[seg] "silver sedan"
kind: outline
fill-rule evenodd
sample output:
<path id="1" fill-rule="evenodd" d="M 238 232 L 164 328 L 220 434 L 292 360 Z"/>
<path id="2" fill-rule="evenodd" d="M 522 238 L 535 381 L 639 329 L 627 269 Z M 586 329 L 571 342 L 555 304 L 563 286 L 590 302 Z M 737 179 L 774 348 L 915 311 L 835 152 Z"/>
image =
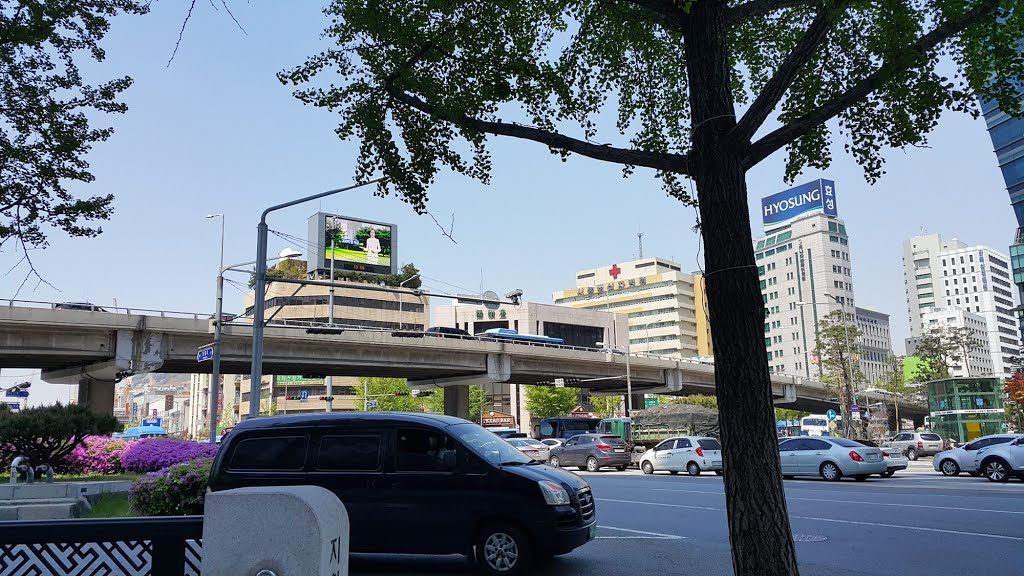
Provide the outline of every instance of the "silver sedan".
<path id="1" fill-rule="evenodd" d="M 550 456 L 550 448 L 546 445 L 534 439 L 508 439 L 507 442 L 527 456 L 536 461 L 547 462 Z"/>
<path id="2" fill-rule="evenodd" d="M 860 443 L 843 438 L 825 437 L 797 437 L 779 443 L 780 458 L 783 477 L 787 479 L 797 476 L 819 476 L 826 480 L 837 481 L 844 476 L 850 476 L 859 481 L 867 480 L 871 475 L 886 473 L 888 467 L 879 448 L 868 447 Z"/>

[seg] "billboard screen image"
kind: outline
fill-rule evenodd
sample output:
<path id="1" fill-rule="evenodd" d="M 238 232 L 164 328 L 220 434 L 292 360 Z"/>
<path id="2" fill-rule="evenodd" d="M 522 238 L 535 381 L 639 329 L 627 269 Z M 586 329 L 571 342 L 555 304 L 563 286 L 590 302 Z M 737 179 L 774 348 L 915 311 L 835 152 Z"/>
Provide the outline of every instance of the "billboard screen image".
<path id="1" fill-rule="evenodd" d="M 310 243 L 316 246 L 317 254 L 321 255 L 314 267 L 322 270 L 329 270 L 332 257 L 336 269 L 378 274 L 393 274 L 395 269 L 396 226 L 388 224 L 352 218 L 338 215 L 318 213 L 310 221 Z M 314 266 L 312 259 L 309 266 Z"/>

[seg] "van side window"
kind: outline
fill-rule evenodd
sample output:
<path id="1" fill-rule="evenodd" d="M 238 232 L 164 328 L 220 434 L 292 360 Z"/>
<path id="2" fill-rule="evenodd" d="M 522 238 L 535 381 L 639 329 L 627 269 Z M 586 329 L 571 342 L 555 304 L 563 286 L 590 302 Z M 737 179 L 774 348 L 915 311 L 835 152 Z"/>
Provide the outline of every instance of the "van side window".
<path id="1" fill-rule="evenodd" d="M 554 434 L 554 430 L 550 423 L 546 422 L 541 422 L 540 427 L 540 434 L 544 436 L 551 436 Z"/>
<path id="2" fill-rule="evenodd" d="M 335 471 L 375 471 L 381 469 L 381 435 L 374 433 L 363 433 L 344 435 L 326 435 L 322 437 L 316 464 L 316 470 Z"/>
<path id="3" fill-rule="evenodd" d="M 410 472 L 447 472 L 454 471 L 455 453 L 455 445 L 453 441 L 442 434 L 428 430 L 412 429 L 398 429 L 397 436 L 396 470 Z M 453 455 L 446 458 L 447 452 Z"/>
<path id="4" fill-rule="evenodd" d="M 297 471 L 302 471 L 305 461 L 307 442 L 307 436 L 275 436 L 262 438 L 250 438 L 242 440 L 235 448 L 228 466 L 229 470 Z"/>

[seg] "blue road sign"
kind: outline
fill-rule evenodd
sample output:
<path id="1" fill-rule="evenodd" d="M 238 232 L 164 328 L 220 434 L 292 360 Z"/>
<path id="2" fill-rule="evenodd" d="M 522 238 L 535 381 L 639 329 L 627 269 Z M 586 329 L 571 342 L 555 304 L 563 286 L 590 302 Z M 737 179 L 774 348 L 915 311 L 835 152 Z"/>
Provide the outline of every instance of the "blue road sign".
<path id="1" fill-rule="evenodd" d="M 837 414 L 835 410 L 834 409 L 830 409 L 826 412 L 826 416 L 829 421 L 833 421 L 837 419 Z"/>
<path id="2" fill-rule="evenodd" d="M 211 345 L 210 347 L 200 348 L 197 353 L 197 362 L 201 362 L 206 361 L 212 359 L 213 355 L 213 348 Z"/>
<path id="3" fill-rule="evenodd" d="M 302 390 L 299 395 L 300 399 L 300 400 L 304 401 L 308 399 L 309 395 L 308 391 L 306 390 Z"/>
<path id="4" fill-rule="evenodd" d="M 156 417 L 158 418 L 148 418 L 142 419 L 141 424 L 143 426 L 151 426 L 162 427 L 162 418 Z"/>
<path id="5" fill-rule="evenodd" d="M 371 400 L 367 402 L 367 406 L 370 408 L 375 408 L 379 406 L 379 402 L 375 400 Z"/>
<path id="6" fill-rule="evenodd" d="M 11 411 L 20 411 L 20 403 L 16 402 L 10 402 L 12 403 L 8 403 L 8 408 L 9 407 Z"/>
<path id="7" fill-rule="evenodd" d="M 29 391 L 22 389 L 18 389 L 16 390 L 7 390 L 5 394 L 6 397 L 10 397 L 25 398 L 29 397 Z"/>
<path id="8" fill-rule="evenodd" d="M 859 405 L 855 404 L 854 403 L 851 407 L 851 411 L 854 412 L 859 412 L 860 410 L 860 409 Z"/>

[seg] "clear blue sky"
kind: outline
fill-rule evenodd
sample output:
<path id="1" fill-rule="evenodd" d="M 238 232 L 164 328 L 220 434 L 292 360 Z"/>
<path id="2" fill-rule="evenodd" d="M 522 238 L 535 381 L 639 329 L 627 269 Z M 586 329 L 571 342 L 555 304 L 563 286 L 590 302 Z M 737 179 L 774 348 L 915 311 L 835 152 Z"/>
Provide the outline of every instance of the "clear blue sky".
<path id="1" fill-rule="evenodd" d="M 357 143 L 340 141 L 333 132 L 338 120 L 330 112 L 302 106 L 275 78 L 275 72 L 295 65 L 324 45 L 319 35 L 326 21 L 316 2 L 230 3 L 249 35 L 241 34 L 224 12 L 199 1 L 173 64 L 166 66 L 184 16 L 184 3 L 156 2 L 148 16 L 116 19 L 104 44 L 109 58 L 101 65 L 84 67 L 91 83 L 127 73 L 136 83 L 124 96 L 130 110 L 123 116 L 99 119 L 117 127 L 112 139 L 96 147 L 89 157 L 97 181 L 74 189 L 82 195 L 114 193 L 116 212 L 97 239 L 70 239 L 53 231 L 50 249 L 32 254 L 37 268 L 60 292 L 30 280 L 19 299 L 47 301 L 90 301 L 97 304 L 213 313 L 219 236 L 219 223 L 203 218 L 210 211 L 227 214 L 226 263 L 254 260 L 257 222 L 263 207 L 351 182 Z M 657 180 L 642 170 L 627 181 L 618 167 L 575 156 L 565 164 L 536 143 L 493 140 L 493 183 L 489 186 L 447 173 L 431 189 L 429 208 L 443 223 L 455 216 L 455 244 L 443 237 L 428 217 L 420 217 L 396 197 L 381 199 L 364 190 L 272 215 L 270 228 L 305 237 L 306 218 L 319 209 L 400 224 L 400 261 L 415 263 L 426 276 L 474 290 L 482 286 L 500 293 L 521 287 L 529 301 L 550 302 L 552 291 L 574 286 L 574 271 L 635 258 L 637 229 L 643 229 L 645 254 L 675 259 L 688 271 L 700 267 L 694 210 L 664 195 Z M 931 138 L 930 148 L 888 152 L 888 174 L 876 185 L 868 187 L 858 166 L 842 154 L 840 135 L 832 169 L 804 174 L 797 183 L 824 176 L 837 182 L 839 214 L 848 224 L 857 303 L 890 313 L 896 352 L 908 332 L 900 262 L 902 241 L 922 229 L 1006 251 L 1016 226 L 983 121 L 947 113 Z M 755 235 L 760 231 L 759 198 L 783 189 L 783 154 L 776 154 L 749 173 L 750 209 Z M 25 274 L 24 266 L 6 274 L 19 257 L 8 249 L 0 254 L 0 298 L 12 297 Z M 37 385 L 33 401 L 53 401 L 66 392 Z M 242 292 L 228 286 L 225 309 L 240 312 Z M 11 369 L 0 376 L 0 386 L 8 386 L 28 371 Z M 270 250 L 276 252 L 287 245 L 271 236 Z M 457 291 L 438 282 L 426 282 L 429 288 Z"/>

